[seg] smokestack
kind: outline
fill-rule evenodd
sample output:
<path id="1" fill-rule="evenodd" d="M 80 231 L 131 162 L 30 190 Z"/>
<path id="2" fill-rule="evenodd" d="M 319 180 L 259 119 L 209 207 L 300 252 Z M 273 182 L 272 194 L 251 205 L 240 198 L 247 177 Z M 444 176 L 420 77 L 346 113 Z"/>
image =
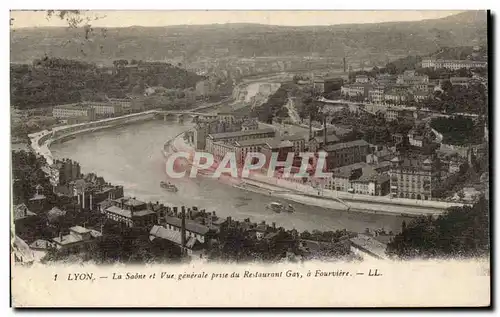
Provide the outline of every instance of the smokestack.
<path id="1" fill-rule="evenodd" d="M 323 125 L 324 141 L 324 146 L 328 145 L 327 144 L 327 130 L 326 119 L 326 115 L 324 115 L 323 120 Z"/>
<path id="2" fill-rule="evenodd" d="M 89 207 L 90 210 L 94 209 L 93 208 L 93 196 L 91 193 L 89 197 L 90 198 Z"/>
<path id="3" fill-rule="evenodd" d="M 272 225 L 273 229 L 276 229 L 276 222 L 272 222 Z"/>
<path id="4" fill-rule="evenodd" d="M 343 61 L 343 70 L 345 74 L 346 71 L 346 59 L 344 56 Z"/>
<path id="5" fill-rule="evenodd" d="M 183 210 L 181 214 L 181 243 L 182 251 L 184 254 L 184 249 L 186 244 L 186 240 L 185 217 L 185 211 Z"/>
<path id="6" fill-rule="evenodd" d="M 62 243 L 63 238 L 62 231 L 59 231 L 59 238 Z"/>

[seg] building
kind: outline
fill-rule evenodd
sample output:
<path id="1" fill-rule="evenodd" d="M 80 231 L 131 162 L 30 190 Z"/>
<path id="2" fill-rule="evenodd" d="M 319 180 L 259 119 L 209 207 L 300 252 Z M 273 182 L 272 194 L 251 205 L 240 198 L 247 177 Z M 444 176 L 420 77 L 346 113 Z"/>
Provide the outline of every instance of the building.
<path id="1" fill-rule="evenodd" d="M 363 140 L 357 140 L 343 143 L 338 143 L 330 145 L 323 147 L 323 151 L 327 152 L 326 164 L 329 171 L 335 168 L 360 162 L 365 162 L 367 156 L 370 152 L 370 144 Z"/>
<path id="2" fill-rule="evenodd" d="M 65 235 L 61 234 L 57 237 L 52 239 L 53 244 L 56 249 L 62 252 L 69 253 L 77 252 L 86 248 L 91 244 L 96 242 L 98 238 L 102 236 L 100 232 L 79 226 L 74 226 L 69 229 L 69 234 Z"/>
<path id="3" fill-rule="evenodd" d="M 55 160 L 51 167 L 50 166 L 51 172 L 51 182 L 54 186 L 67 184 L 72 181 L 79 179 L 81 175 L 81 169 L 79 163 L 70 159 L 64 159 L 60 160 Z"/>
<path id="4" fill-rule="evenodd" d="M 424 102 L 432 97 L 432 95 L 429 90 L 422 90 L 418 91 L 414 91 L 412 95 L 413 95 L 414 100 L 417 102 Z"/>
<path id="5" fill-rule="evenodd" d="M 221 122 L 228 124 L 233 124 L 236 120 L 234 113 L 230 112 L 218 112 L 217 115 L 217 119 L 220 123 Z"/>
<path id="6" fill-rule="evenodd" d="M 368 92 L 369 94 L 370 89 L 372 89 L 372 85 L 367 83 L 362 84 L 360 83 L 357 83 L 349 85 L 345 85 L 341 87 L 341 95 L 345 97 L 362 97 L 363 99 L 368 97 Z"/>
<path id="7" fill-rule="evenodd" d="M 114 200 L 110 200 L 110 206 L 101 210 L 107 218 L 123 224 L 127 227 L 145 227 L 153 224 L 157 222 L 157 214 L 153 210 L 149 210 L 146 203 L 129 197 L 123 197 Z"/>
<path id="8" fill-rule="evenodd" d="M 381 86 L 376 86 L 368 92 L 368 97 L 369 101 L 377 103 L 380 103 L 384 101 L 385 87 Z"/>
<path id="9" fill-rule="evenodd" d="M 206 150 L 211 153 L 213 153 L 213 146 L 215 142 L 223 142 L 227 143 L 237 141 L 241 141 L 253 139 L 273 138 L 276 134 L 275 130 L 271 128 L 266 128 L 268 129 L 263 129 L 242 131 L 228 132 L 213 134 L 209 134 L 206 139 Z"/>
<path id="10" fill-rule="evenodd" d="M 416 75 L 415 71 L 413 70 L 407 70 L 402 74 L 397 77 L 396 84 L 407 85 L 414 86 L 412 85 L 424 84 L 428 84 L 429 82 L 429 76 L 427 75 Z"/>
<path id="11" fill-rule="evenodd" d="M 184 221 L 186 238 L 192 238 L 196 239 L 199 243 L 203 244 L 208 241 L 209 231 L 210 233 L 210 228 L 207 226 L 198 223 L 190 219 L 185 219 Z M 180 217 L 166 216 L 163 225 L 166 229 L 180 232 L 183 230 L 182 225 L 182 213 Z"/>
<path id="12" fill-rule="evenodd" d="M 159 225 L 154 225 L 150 231 L 150 240 L 161 239 L 170 243 L 180 248 L 181 254 L 192 256 L 202 255 L 203 251 L 208 243 L 210 238 L 211 231 L 209 227 L 198 223 L 188 218 L 185 211 L 183 206 L 180 217 L 167 215 L 161 219 L 159 219 Z"/>
<path id="13" fill-rule="evenodd" d="M 385 73 L 383 74 L 378 74 L 376 78 L 376 82 L 380 85 L 391 85 L 396 83 L 396 79 L 397 80 L 395 75 Z"/>
<path id="14" fill-rule="evenodd" d="M 394 153 L 389 150 L 390 149 L 384 148 L 382 149 L 373 151 L 373 153 L 371 153 L 366 156 L 366 162 L 369 164 L 378 164 L 385 161 L 389 161 L 394 157 Z"/>
<path id="15" fill-rule="evenodd" d="M 262 147 L 260 152 L 262 152 L 266 157 L 266 162 L 269 163 L 273 153 L 276 153 L 278 161 L 282 162 L 286 161 L 289 153 L 294 153 L 295 155 L 294 145 L 291 141 L 287 140 L 283 140 L 279 139 L 271 139 L 266 142 Z"/>
<path id="16" fill-rule="evenodd" d="M 392 121 L 405 118 L 410 119 L 414 119 L 413 114 L 414 112 L 408 109 L 392 107 L 390 107 L 386 109 L 385 115 L 385 119 L 388 121 Z"/>
<path id="17" fill-rule="evenodd" d="M 52 114 L 54 118 L 66 119 L 69 118 L 79 118 L 90 121 L 95 120 L 96 113 L 93 107 L 86 106 L 78 103 L 79 104 L 70 104 L 55 106 L 53 107 Z"/>
<path id="18" fill-rule="evenodd" d="M 199 97 L 205 98 L 211 93 L 212 89 L 211 84 L 209 80 L 203 80 L 196 83 L 196 89 L 195 87 L 196 95 Z"/>
<path id="19" fill-rule="evenodd" d="M 440 182 L 440 176 L 439 161 L 430 159 L 431 158 L 415 157 L 408 157 L 398 156 L 391 160 L 392 165 L 390 171 L 390 176 L 391 196 L 395 198 L 404 198 L 422 200 L 432 200 L 432 188 L 436 186 L 436 184 Z"/>
<path id="20" fill-rule="evenodd" d="M 480 61 L 464 60 L 443 60 L 427 59 L 422 61 L 422 68 L 432 68 L 437 69 L 444 68 L 453 70 L 457 70 L 463 68 L 469 69 L 470 68 L 487 68 L 487 62 Z"/>
<path id="21" fill-rule="evenodd" d="M 324 147 L 330 145 L 335 144 L 340 142 L 340 139 L 334 134 L 327 134 L 326 139 L 326 145 L 325 142 L 325 137 L 323 136 L 317 136 L 312 138 L 308 143 L 308 148 L 310 152 L 315 152 Z"/>
<path id="22" fill-rule="evenodd" d="M 334 77 L 330 78 L 325 78 L 324 81 L 324 92 L 327 93 L 331 93 L 329 92 L 340 90 L 344 82 L 345 81 L 341 78 L 337 77 Z"/>
<path id="23" fill-rule="evenodd" d="M 325 80 L 321 78 L 317 78 L 313 80 L 313 88 L 316 92 L 321 94 L 325 92 Z"/>
<path id="24" fill-rule="evenodd" d="M 294 134 L 290 135 L 285 135 L 280 138 L 283 140 L 292 142 L 294 151 L 297 154 L 304 151 L 306 142 L 305 140 L 305 136 L 300 134 Z"/>
<path id="25" fill-rule="evenodd" d="M 466 77 L 450 77 L 450 79 L 449 80 L 453 87 L 454 86 L 462 86 L 467 87 L 469 86 L 470 78 Z"/>
<path id="26" fill-rule="evenodd" d="M 257 120 L 253 119 L 245 119 L 241 126 L 241 130 L 244 131 L 253 130 L 257 130 L 259 127 Z"/>
<path id="27" fill-rule="evenodd" d="M 121 115 L 124 113 L 124 109 L 122 104 L 118 102 L 87 102 L 83 104 L 87 107 L 90 107 L 94 109 L 95 109 L 95 115 L 98 116 L 110 116 Z"/>
<path id="28" fill-rule="evenodd" d="M 205 122 L 198 122 L 194 130 L 193 135 L 194 142 L 196 149 L 201 150 L 206 150 L 206 142 L 208 134 L 216 134 L 221 133 L 242 131 L 251 130 L 255 130 L 257 129 L 243 128 L 243 122 L 238 120 L 234 121 L 230 124 L 216 120 Z M 258 129 L 258 123 L 257 126 Z"/>
<path id="29" fill-rule="evenodd" d="M 357 75 L 355 78 L 355 82 L 358 83 L 365 84 L 363 83 L 367 83 L 371 80 L 370 79 L 367 75 Z"/>

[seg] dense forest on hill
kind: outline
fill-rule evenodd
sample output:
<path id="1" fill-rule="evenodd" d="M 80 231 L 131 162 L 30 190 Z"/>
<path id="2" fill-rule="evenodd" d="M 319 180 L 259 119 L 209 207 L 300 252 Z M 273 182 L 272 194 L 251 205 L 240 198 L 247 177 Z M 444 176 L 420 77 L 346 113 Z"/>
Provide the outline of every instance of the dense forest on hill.
<path id="1" fill-rule="evenodd" d="M 91 100 L 97 97 L 106 95 L 111 98 L 122 98 L 131 93 L 141 93 L 146 86 L 162 86 L 166 88 L 186 88 L 195 87 L 196 82 L 204 78 L 179 67 L 168 64 L 155 68 L 150 68 L 144 72 L 137 72 L 132 69 L 124 68 L 116 69 L 111 73 L 106 70 L 99 69 L 95 65 L 72 60 L 53 58 L 46 58 L 41 60 L 36 60 L 33 66 L 24 64 L 11 64 L 10 68 L 11 84 L 11 103 L 15 108 L 24 109 L 44 107 L 59 104 L 77 102 L 83 100 Z"/>

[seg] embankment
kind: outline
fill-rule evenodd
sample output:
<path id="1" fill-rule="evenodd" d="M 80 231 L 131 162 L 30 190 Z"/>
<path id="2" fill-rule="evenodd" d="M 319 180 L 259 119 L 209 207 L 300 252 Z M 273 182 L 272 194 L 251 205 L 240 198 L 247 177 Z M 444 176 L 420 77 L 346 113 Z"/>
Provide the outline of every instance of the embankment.
<path id="1" fill-rule="evenodd" d="M 49 147 L 54 142 L 58 141 L 60 142 L 69 139 L 70 137 L 82 134 L 95 132 L 103 129 L 112 128 L 153 119 L 156 112 L 155 110 L 145 112 L 127 115 L 119 117 L 106 119 L 78 124 L 61 126 L 49 130 L 45 130 L 28 135 L 31 141 L 31 146 L 36 153 L 44 157 L 50 166 L 53 162 L 53 158 Z"/>

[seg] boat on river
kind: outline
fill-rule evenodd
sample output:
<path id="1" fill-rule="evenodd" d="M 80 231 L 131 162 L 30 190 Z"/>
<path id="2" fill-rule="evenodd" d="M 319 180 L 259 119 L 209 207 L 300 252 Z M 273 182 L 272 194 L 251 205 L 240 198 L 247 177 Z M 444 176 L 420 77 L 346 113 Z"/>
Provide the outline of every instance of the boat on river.
<path id="1" fill-rule="evenodd" d="M 169 182 L 160 181 L 160 187 L 167 190 L 168 191 L 173 192 L 177 192 L 178 190 L 178 188 L 173 184 Z"/>
<path id="2" fill-rule="evenodd" d="M 266 206 L 266 209 L 268 209 L 273 211 L 277 213 L 283 212 L 287 212 L 291 213 L 295 211 L 294 207 L 293 206 L 289 204 L 286 206 L 280 203 L 276 202 L 272 202 Z"/>

